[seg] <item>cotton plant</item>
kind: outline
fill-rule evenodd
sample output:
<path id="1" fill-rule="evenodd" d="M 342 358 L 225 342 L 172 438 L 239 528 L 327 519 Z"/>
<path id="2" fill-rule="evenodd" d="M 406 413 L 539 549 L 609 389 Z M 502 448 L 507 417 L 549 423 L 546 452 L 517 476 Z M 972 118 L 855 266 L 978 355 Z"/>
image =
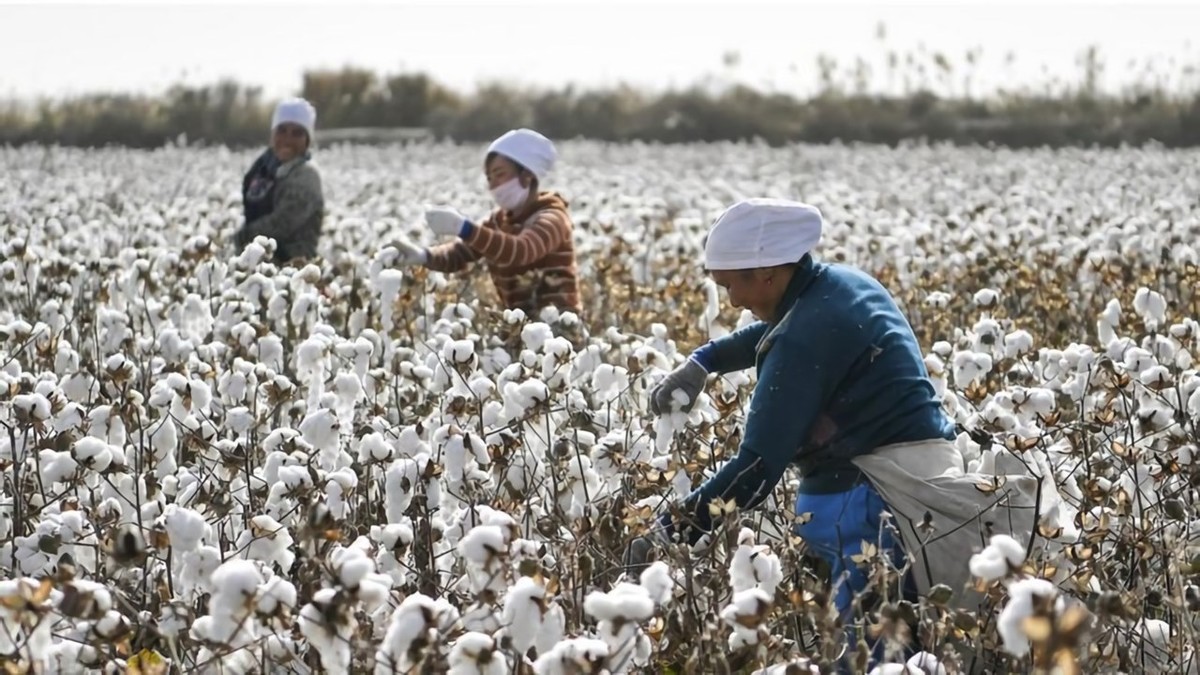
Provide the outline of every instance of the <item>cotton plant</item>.
<path id="1" fill-rule="evenodd" d="M 215 541 L 213 528 L 202 515 L 195 511 L 173 504 L 168 506 L 164 513 L 155 523 L 155 530 L 166 535 L 166 545 L 171 548 L 173 571 L 181 584 L 180 593 L 181 597 L 197 596 L 203 593 L 212 591 L 212 575 L 222 562 L 221 550 L 212 545 Z"/>
<path id="2" fill-rule="evenodd" d="M 477 596 L 486 592 L 501 595 L 509 582 L 506 564 L 512 535 L 512 528 L 491 524 L 480 524 L 469 529 L 458 542 L 456 547 L 466 566 L 467 591 Z"/>
<path id="3" fill-rule="evenodd" d="M 443 500 L 442 482 L 436 477 L 441 468 L 428 452 L 420 451 L 413 457 L 401 457 L 394 460 L 384 473 L 384 496 L 386 517 L 389 524 L 402 522 L 414 499 L 419 496 L 424 495 L 425 507 L 431 510 L 439 508 Z"/>
<path id="4" fill-rule="evenodd" d="M 434 599 L 418 593 L 406 597 L 392 613 L 385 634 L 375 655 L 375 675 L 381 675 L 409 671 L 434 654 L 439 645 L 463 632 L 459 611 L 444 599 Z"/>
<path id="5" fill-rule="evenodd" d="M 258 640 L 260 627 L 255 617 L 255 597 L 264 581 L 262 573 L 252 562 L 243 560 L 232 560 L 214 569 L 212 581 L 213 594 L 209 603 L 209 613 L 197 619 L 189 629 L 190 637 L 208 646 L 202 648 L 197 657 L 197 662 L 205 665 L 202 670 L 215 673 L 224 670 L 248 670 L 258 661 Z"/>
<path id="6" fill-rule="evenodd" d="M 763 623 L 774 601 L 761 587 L 755 586 L 746 590 L 735 593 L 729 603 L 721 610 L 720 617 L 731 630 L 728 640 L 729 648 L 735 650 L 759 644 L 765 636 L 765 627 Z"/>
<path id="7" fill-rule="evenodd" d="M 1032 648 L 1031 637 L 1027 631 L 1031 619 L 1036 616 L 1043 617 L 1046 621 L 1057 622 L 1068 612 L 1068 599 L 1052 581 L 1024 573 L 1026 552 L 1024 547 L 1011 537 L 1002 534 L 993 536 L 988 546 L 982 551 L 972 556 L 969 562 L 972 575 L 984 582 L 1000 582 L 1005 588 L 1007 599 L 996 619 L 998 632 L 1005 652 L 1018 658 L 1028 656 Z"/>
<path id="8" fill-rule="evenodd" d="M 7 234 L 0 248 L 0 406 L 17 433 L 0 435 L 0 568 L 8 577 L 76 575 L 71 592 L 104 609 L 58 618 L 42 667 L 81 662 L 101 672 L 125 667 L 105 648 L 132 635 L 132 626 L 154 626 L 162 653 L 187 668 L 207 645 L 189 635 L 194 624 L 209 625 L 223 565 L 249 563 L 262 578 L 246 601 L 257 643 L 242 650 L 296 672 L 359 668 L 375 652 L 433 669 L 483 673 L 501 663 L 554 673 L 618 668 L 629 646 L 608 644 L 581 606 L 588 592 L 613 593 L 615 582 L 598 578 L 567 600 L 550 581 L 578 546 L 599 547 L 616 498 L 638 513 L 688 493 L 706 475 L 682 449 L 711 444 L 719 408 L 732 407 L 726 426 L 743 419 L 755 379 L 753 368 L 714 378 L 688 414 L 648 415 L 645 399 L 657 380 L 699 343 L 755 321 L 750 312 L 727 309 L 719 288 L 695 268 L 704 232 L 731 195 L 765 183 L 789 189 L 774 167 L 795 165 L 791 150 L 721 143 L 719 164 L 701 147 L 610 147 L 580 142 L 560 179 L 568 193 L 588 185 L 572 206 L 581 278 L 598 280 L 585 295 L 587 327 L 572 312 L 503 310 L 486 297 L 487 274 L 451 275 L 394 266 L 396 252 L 378 247 L 409 224 L 421 231 L 419 202 L 451 198 L 473 214 L 487 211 L 487 198 L 426 167 L 474 160 L 476 149 L 442 144 L 414 147 L 405 202 L 373 180 L 396 172 L 385 151 L 358 145 L 325 149 L 321 157 L 358 168 L 330 173 L 330 193 L 357 196 L 330 199 L 321 265 L 276 265 L 273 241 L 261 237 L 236 256 L 221 244 L 240 223 L 239 191 L 198 177 L 226 172 L 227 151 L 169 147 L 153 152 L 13 148 L 2 151 L 18 178 L 0 185 Z M 1002 152 L 918 146 L 901 149 L 813 147 L 801 154 L 824 168 L 806 189 L 827 214 L 821 257 L 877 271 L 914 322 L 938 396 L 951 419 L 968 430 L 954 441 L 972 473 L 1030 473 L 1043 484 L 1034 561 L 1004 562 L 1002 606 L 1027 598 L 1036 618 L 1069 595 L 1122 591 L 1129 564 L 1114 553 L 1140 533 L 1172 554 L 1146 562 L 1150 575 L 1185 570 L 1199 552 L 1188 492 L 1196 451 L 1188 432 L 1200 412 L 1200 382 L 1192 361 L 1198 345 L 1186 266 L 1162 264 L 1163 250 L 1195 262 L 1187 235 L 1200 231 L 1177 158 L 1150 149 L 1111 153 Z M 726 612 L 718 625 L 746 646 L 776 644 L 752 628 L 765 610 L 758 600 L 788 590 L 788 555 L 766 550 L 766 531 L 736 541 L 728 569 L 715 570 L 719 590 L 696 599 Z M 1148 666 L 1168 644 L 1163 670 L 1173 669 L 1190 621 L 1182 615 L 1165 631 L 1152 616 L 1119 624 L 1117 631 L 1141 639 Z M 654 564 L 639 582 L 658 614 L 686 610 L 683 572 Z M 393 614 L 418 589 L 440 594 L 399 614 L 435 631 L 387 645 Z M 908 175 L 958 175 L 955 190 L 889 190 L 900 163 Z M 1031 566 L 1053 559 L 1055 596 L 1011 588 Z M 153 613 L 113 601 L 136 587 L 162 597 Z M 360 623 L 348 666 L 338 643 L 350 617 Z M 500 528 L 494 562 L 479 552 L 490 528 Z M 692 649 L 698 638 L 673 636 L 656 650 Z M 447 597 L 466 615 L 442 626 Z M 760 665 L 770 669 L 796 658 L 771 652 Z M 369 569 L 355 590 L 342 575 Z M 1075 565 L 1080 550 L 1107 565 Z M 794 481 L 787 475 L 769 508 Z"/>
<path id="9" fill-rule="evenodd" d="M 444 478 L 447 496 L 465 503 L 473 495 L 487 492 L 490 487 L 491 478 L 488 470 L 491 460 L 483 440 L 478 433 L 463 430 L 454 425 L 446 425 L 434 431 L 431 437 L 431 442 L 444 469 Z"/>
<path id="10" fill-rule="evenodd" d="M 503 601 L 503 634 L 511 643 L 515 654 L 527 654 L 532 647 L 540 654 L 548 652 L 564 638 L 566 619 L 561 606 L 547 590 L 543 578 L 530 576 L 520 576 L 508 589 Z"/>
<path id="11" fill-rule="evenodd" d="M 961 350 L 954 353 L 951 365 L 954 386 L 965 388 L 973 384 L 977 383 L 991 372 L 995 364 L 994 358 L 988 352 L 978 352 L 970 350 Z"/>
<path id="12" fill-rule="evenodd" d="M 778 557 L 772 553 L 768 546 L 756 544 L 754 532 L 748 528 L 743 528 L 739 531 L 737 543 L 729 569 L 730 586 L 735 594 L 755 588 L 761 589 L 768 598 L 774 598 L 776 589 L 783 579 L 783 572 Z"/>
<path id="13" fill-rule="evenodd" d="M 448 675 L 504 675 L 512 670 L 509 659 L 492 636 L 477 632 L 468 632 L 457 639 L 450 650 L 448 658 Z"/>
<path id="14" fill-rule="evenodd" d="M 608 645 L 608 668 L 615 673 L 628 672 L 646 666 L 652 649 L 649 637 L 642 629 L 641 624 L 651 618 L 655 611 L 655 603 L 644 586 L 620 581 L 610 592 L 591 592 L 584 600 L 584 609 L 588 615 L 596 619 L 598 636 Z"/>
<path id="15" fill-rule="evenodd" d="M 588 455 L 580 453 L 566 458 L 566 470 L 559 484 L 560 490 L 557 501 L 557 508 L 573 522 L 585 517 L 596 518 L 599 514 L 598 504 L 609 495 L 602 489 L 604 485 L 594 468 Z"/>
<path id="16" fill-rule="evenodd" d="M 575 673 L 596 673 L 605 672 L 610 656 L 610 647 L 605 641 L 594 638 L 579 637 L 562 641 L 540 656 L 534 663 L 534 672 L 538 675 L 571 675 Z"/>
<path id="17" fill-rule="evenodd" d="M 366 554 L 370 543 L 359 539 L 348 547 L 336 546 L 330 552 L 327 559 L 327 568 L 332 574 L 332 585 L 323 588 L 314 594 L 311 601 L 299 610 L 299 628 L 311 647 L 318 653 L 322 667 L 329 673 L 351 673 L 353 654 L 351 646 L 359 626 L 358 611 L 365 612 L 368 616 L 385 608 L 392 581 L 390 576 L 377 573 L 374 561 Z"/>
<path id="18" fill-rule="evenodd" d="M 247 560 L 255 560 L 285 572 L 291 569 L 296 557 L 293 549 L 294 541 L 288 529 L 269 516 L 260 515 L 252 518 L 250 527 L 240 533 L 234 545 L 240 556 Z"/>

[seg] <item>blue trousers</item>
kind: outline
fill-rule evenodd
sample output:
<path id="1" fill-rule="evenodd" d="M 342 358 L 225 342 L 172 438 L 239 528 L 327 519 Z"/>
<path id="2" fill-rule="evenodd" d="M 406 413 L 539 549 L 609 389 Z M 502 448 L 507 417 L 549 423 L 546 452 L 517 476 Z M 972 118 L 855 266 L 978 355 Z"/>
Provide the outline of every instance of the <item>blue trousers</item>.
<path id="1" fill-rule="evenodd" d="M 798 494 L 795 506 L 797 515 L 810 514 L 806 522 L 795 527 L 796 533 L 805 540 L 811 552 L 829 564 L 835 605 L 843 621 L 847 626 L 846 637 L 848 644 L 846 663 L 852 662 L 852 654 L 857 642 L 857 633 L 853 626 L 853 599 L 866 588 L 868 581 L 867 573 L 852 558 L 861 554 L 864 541 L 874 544 L 881 553 L 889 556 L 897 569 L 902 569 L 904 564 L 903 548 L 890 529 L 884 529 L 881 512 L 887 509 L 887 505 L 872 484 L 864 478 L 847 491 L 830 494 Z M 905 574 L 902 590 L 905 599 L 916 602 L 917 594 L 911 574 Z M 868 635 L 867 641 L 871 648 L 876 662 L 883 657 L 883 640 L 874 645 Z"/>

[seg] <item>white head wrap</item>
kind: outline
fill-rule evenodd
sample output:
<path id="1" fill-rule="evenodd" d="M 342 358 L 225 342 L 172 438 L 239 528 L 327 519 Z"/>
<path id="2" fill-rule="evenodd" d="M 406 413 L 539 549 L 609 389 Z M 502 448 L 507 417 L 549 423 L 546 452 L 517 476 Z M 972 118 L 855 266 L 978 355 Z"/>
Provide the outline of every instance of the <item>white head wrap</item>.
<path id="1" fill-rule="evenodd" d="M 556 149 L 550 140 L 536 131 L 523 128 L 509 131 L 492 142 L 488 149 L 487 154 L 494 152 L 511 159 L 530 171 L 542 182 L 552 169 L 557 157 Z"/>
<path id="2" fill-rule="evenodd" d="M 796 201 L 766 198 L 753 198 L 738 202 L 727 209 L 717 218 L 708 235 L 705 247 L 705 265 L 707 270 L 747 270 L 799 262 L 820 240 L 823 224 L 821 213 L 816 207 Z"/>

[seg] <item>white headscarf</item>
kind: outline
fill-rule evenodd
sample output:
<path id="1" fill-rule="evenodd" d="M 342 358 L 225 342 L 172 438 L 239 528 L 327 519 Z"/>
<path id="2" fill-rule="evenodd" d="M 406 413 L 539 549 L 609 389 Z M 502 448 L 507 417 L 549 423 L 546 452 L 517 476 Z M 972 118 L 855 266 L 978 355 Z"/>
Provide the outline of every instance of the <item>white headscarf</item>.
<path id="1" fill-rule="evenodd" d="M 824 220 L 816 207 L 796 201 L 766 198 L 753 198 L 738 202 L 727 209 L 719 216 L 709 232 L 705 246 L 705 265 L 707 270 L 747 270 L 799 262 L 820 240 Z"/>
<path id="2" fill-rule="evenodd" d="M 513 160 L 534 174 L 541 183 L 552 169 L 557 157 L 556 149 L 550 140 L 538 132 L 523 128 L 509 131 L 492 142 L 488 149 L 487 154 L 494 152 Z"/>

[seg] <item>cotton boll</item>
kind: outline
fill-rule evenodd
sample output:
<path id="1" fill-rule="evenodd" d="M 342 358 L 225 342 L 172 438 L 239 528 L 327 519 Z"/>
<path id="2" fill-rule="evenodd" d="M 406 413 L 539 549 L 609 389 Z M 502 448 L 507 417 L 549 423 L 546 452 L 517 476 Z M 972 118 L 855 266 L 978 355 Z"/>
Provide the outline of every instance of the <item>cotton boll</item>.
<path id="1" fill-rule="evenodd" d="M 80 466 L 99 473 L 103 472 L 112 464 L 114 455 L 117 449 L 98 438 L 92 437 L 85 437 L 75 442 L 72 447 L 72 454 L 76 463 Z"/>
<path id="2" fill-rule="evenodd" d="M 1003 578 L 1008 572 L 1008 563 L 993 549 L 987 548 L 970 558 L 971 574 L 985 581 L 993 581 Z"/>
<path id="3" fill-rule="evenodd" d="M 326 502 L 331 517 L 337 520 L 342 520 L 348 517 L 350 512 L 350 504 L 348 500 L 357 486 L 358 478 L 352 469 L 344 468 L 330 473 L 325 486 Z"/>
<path id="4" fill-rule="evenodd" d="M 758 629 L 747 627 L 756 625 L 758 620 L 762 618 L 771 605 L 771 598 L 762 589 L 752 588 L 734 594 L 731 603 L 722 610 L 721 615 L 722 620 L 733 629 L 730 639 L 730 647 L 736 649 L 758 643 L 759 639 Z"/>
<path id="5" fill-rule="evenodd" d="M 469 340 L 456 340 L 445 343 L 442 352 L 442 357 L 451 364 L 462 364 L 469 363 L 473 358 L 475 354 L 475 344 Z"/>
<path id="6" fill-rule="evenodd" d="M 75 476 L 79 466 L 69 452 L 56 452 L 52 450 L 41 450 L 39 454 L 40 471 L 42 484 L 49 488 L 55 484 L 64 482 Z"/>
<path id="7" fill-rule="evenodd" d="M 34 393 L 14 396 L 12 402 L 13 409 L 18 415 L 31 422 L 37 424 L 47 421 L 51 418 L 51 405 L 44 395 Z"/>
<path id="8" fill-rule="evenodd" d="M 274 615 L 284 609 L 291 611 L 296 608 L 298 595 L 295 586 L 290 582 L 280 577 L 273 576 L 260 586 L 257 592 L 255 609 L 258 614 L 269 616 Z"/>
<path id="9" fill-rule="evenodd" d="M 171 503 L 166 509 L 161 519 L 168 535 L 171 546 L 181 553 L 185 553 L 198 550 L 201 544 L 210 534 L 210 529 L 203 516 L 192 510 Z"/>
<path id="10" fill-rule="evenodd" d="M 301 423 L 299 429 L 305 441 L 319 451 L 322 467 L 329 471 L 337 467 L 337 460 L 339 448 L 340 423 L 332 410 L 320 409 L 309 413 Z"/>
<path id="11" fill-rule="evenodd" d="M 645 588 L 630 583 L 619 583 L 609 592 L 594 591 L 585 598 L 584 609 L 591 616 L 602 621 L 625 621 L 642 622 L 653 616 L 654 605 Z"/>
<path id="12" fill-rule="evenodd" d="M 607 661 L 610 653 L 609 645 L 603 641 L 592 638 L 574 638 L 556 644 L 550 649 L 541 654 L 534 664 L 535 675 L 574 675 L 578 673 L 598 673 Z"/>
<path id="13" fill-rule="evenodd" d="M 1043 388 L 1014 390 L 1013 401 L 1015 405 L 1027 411 L 1038 415 L 1047 416 L 1057 408 L 1057 402 L 1054 392 Z"/>
<path id="14" fill-rule="evenodd" d="M 1020 330 L 1008 334 L 1004 338 L 1005 357 L 1011 359 L 1023 356 L 1031 352 L 1033 347 L 1033 337 L 1026 331 Z"/>
<path id="15" fill-rule="evenodd" d="M 479 602 L 466 609 L 461 618 L 465 630 L 493 634 L 501 629 L 501 619 L 495 610 L 490 604 Z M 497 592 L 505 584 L 499 583 L 490 588 L 485 585 L 475 587 L 475 592 L 486 590 Z"/>
<path id="16" fill-rule="evenodd" d="M 736 593 L 757 587 L 763 590 L 768 597 L 774 597 L 776 586 L 784 580 L 778 557 L 772 554 L 767 546 L 756 545 L 753 531 L 743 527 L 738 538 L 738 547 L 731 562 L 729 573 L 732 589 Z"/>
<path id="17" fill-rule="evenodd" d="M 1172 385 L 1174 380 L 1169 369 L 1164 366 L 1158 365 L 1149 367 L 1139 373 L 1138 379 L 1143 385 L 1162 388 Z"/>
<path id="18" fill-rule="evenodd" d="M 534 322 L 526 325 L 522 328 L 521 335 L 521 339 L 526 349 L 536 353 L 542 350 L 542 348 L 548 341 L 554 337 L 553 332 L 550 326 L 541 322 Z"/>
<path id="19" fill-rule="evenodd" d="M 1105 309 L 1097 321 L 1097 331 L 1100 346 L 1108 346 L 1119 337 L 1117 331 L 1120 325 L 1121 314 L 1120 303 L 1115 299 L 1109 301 Z"/>
<path id="20" fill-rule="evenodd" d="M 1030 643 L 1024 632 L 1023 621 L 1034 613 L 1034 596 L 1055 599 L 1056 611 L 1061 609 L 1063 602 L 1052 583 L 1043 579 L 1023 579 L 1013 583 L 1009 588 L 1009 600 L 998 617 L 997 628 L 1003 642 L 1003 649 L 1014 656 L 1022 657 L 1029 653 Z"/>
<path id="21" fill-rule="evenodd" d="M 409 665 L 408 655 L 413 649 L 414 643 L 429 644 L 436 640 L 436 623 L 430 622 L 437 616 L 435 600 L 419 593 L 408 596 L 392 613 L 388 628 L 376 657 L 376 675 L 394 672 Z"/>
<path id="22" fill-rule="evenodd" d="M 988 547 L 981 552 L 972 556 L 969 561 L 969 567 L 972 574 L 986 581 L 992 581 L 1000 579 L 1008 575 L 1012 569 L 1017 568 L 1023 564 L 1025 559 L 1025 550 L 1016 540 L 1006 535 L 994 535 Z"/>
<path id="23" fill-rule="evenodd" d="M 986 318 L 978 321 L 972 328 L 972 332 L 975 336 L 975 340 L 973 344 L 973 349 L 977 352 L 988 353 L 1000 346 L 1002 339 L 1002 331 L 998 322 L 990 318 Z"/>
<path id="24" fill-rule="evenodd" d="M 1178 343 L 1170 337 L 1159 334 L 1148 336 L 1143 340 L 1142 347 L 1151 353 L 1152 357 L 1160 363 L 1170 363 L 1175 360 L 1178 349 Z"/>
<path id="25" fill-rule="evenodd" d="M 1001 295 L 996 289 L 985 288 L 975 293 L 973 297 L 973 301 L 975 305 L 983 309 L 989 309 L 993 308 L 999 303 Z"/>
<path id="26" fill-rule="evenodd" d="M 357 589 L 368 576 L 374 572 L 375 567 L 373 561 L 356 548 L 337 548 L 330 555 L 331 563 L 336 574 L 338 582 L 349 589 Z"/>
<path id="27" fill-rule="evenodd" d="M 506 536 L 503 529 L 494 525 L 480 525 L 471 529 L 459 543 L 457 548 L 460 555 L 469 561 L 479 565 L 484 565 L 490 563 L 498 557 L 505 554 L 508 548 Z"/>
<path id="28" fill-rule="evenodd" d="M 362 400 L 364 393 L 360 377 L 354 373 L 346 372 L 339 372 L 335 379 L 334 390 L 337 396 L 337 409 L 342 416 L 348 418 L 352 417 L 354 407 Z"/>
<path id="29" fill-rule="evenodd" d="M 394 451 L 381 433 L 374 432 L 365 435 L 357 442 L 357 454 L 359 462 L 363 464 L 388 462 L 392 457 Z"/>
<path id="30" fill-rule="evenodd" d="M 820 671 L 819 667 L 811 663 L 808 659 L 802 658 L 790 662 L 774 665 L 761 669 L 752 672 L 751 675 L 820 675 Z"/>
<path id="31" fill-rule="evenodd" d="M 947 293 L 939 291 L 933 291 L 928 294 L 924 302 L 928 306 L 934 309 L 945 309 L 953 298 Z"/>
<path id="32" fill-rule="evenodd" d="M 1017 419 L 997 401 L 993 399 L 984 409 L 980 414 L 980 418 L 992 426 L 1004 432 L 1010 432 L 1016 429 L 1018 425 Z"/>
<path id="33" fill-rule="evenodd" d="M 519 384 L 510 382 L 504 386 L 504 393 L 505 415 L 510 419 L 515 419 L 525 416 L 534 406 L 544 403 L 549 400 L 549 389 L 541 380 L 531 379 Z"/>
<path id="34" fill-rule="evenodd" d="M 252 412 L 247 408 L 240 406 L 227 410 L 225 418 L 225 427 L 231 431 L 235 436 L 242 437 L 248 435 L 250 431 L 255 425 L 256 421 Z"/>
<path id="35" fill-rule="evenodd" d="M 1139 374 L 1157 364 L 1152 354 L 1148 351 L 1139 347 L 1132 347 L 1125 352 L 1124 364 L 1125 368 L 1130 372 L 1134 374 Z"/>
<path id="36" fill-rule="evenodd" d="M 594 393 L 594 400 L 597 405 L 603 405 L 617 400 L 623 391 L 629 388 L 629 381 L 627 369 L 609 364 L 601 364 L 593 371 L 591 386 Z"/>
<path id="37" fill-rule="evenodd" d="M 259 585 L 263 584 L 263 579 L 258 569 L 252 562 L 245 560 L 231 560 L 222 564 L 212 574 L 212 585 L 218 591 L 214 596 L 210 611 L 215 614 L 215 610 L 245 610 L 245 603 L 256 594 Z"/>
<path id="38" fill-rule="evenodd" d="M 241 558 L 249 560 L 257 560 L 269 565 L 276 565 L 285 573 L 290 570 L 296 555 L 292 552 L 293 540 L 287 528 L 266 514 L 252 517 L 250 527 L 239 535 L 235 548 L 241 552 Z"/>
<path id="39" fill-rule="evenodd" d="M 417 459 L 403 458 L 394 461 L 385 473 L 385 498 L 388 523 L 397 523 L 401 522 L 415 494 L 420 481 L 420 466 Z M 426 456 L 421 456 L 427 460 Z"/>
<path id="40" fill-rule="evenodd" d="M 1139 287 L 1135 294 L 1134 301 L 1134 309 L 1146 324 L 1149 330 L 1154 330 L 1165 323 L 1166 318 L 1167 302 L 1161 294 L 1144 287 Z"/>
<path id="41" fill-rule="evenodd" d="M 506 675 L 511 672 L 507 658 L 490 635 L 471 631 L 459 637 L 451 648 L 448 659 L 450 668 L 447 675 Z"/>
<path id="42" fill-rule="evenodd" d="M 952 363 L 954 382 L 957 387 L 965 387 L 985 376 L 991 371 L 993 364 L 992 357 L 987 354 L 968 351 L 954 352 Z"/>
<path id="43" fill-rule="evenodd" d="M 509 590 L 504 599 L 504 622 L 508 629 L 508 634 L 517 653 L 526 653 L 535 642 L 541 629 L 545 602 L 545 588 L 531 577 L 521 577 Z"/>
<path id="44" fill-rule="evenodd" d="M 643 571 L 640 577 L 640 584 L 646 591 L 651 600 L 658 605 L 665 605 L 673 597 L 675 584 L 671 576 L 669 567 L 663 561 L 656 561 Z"/>

